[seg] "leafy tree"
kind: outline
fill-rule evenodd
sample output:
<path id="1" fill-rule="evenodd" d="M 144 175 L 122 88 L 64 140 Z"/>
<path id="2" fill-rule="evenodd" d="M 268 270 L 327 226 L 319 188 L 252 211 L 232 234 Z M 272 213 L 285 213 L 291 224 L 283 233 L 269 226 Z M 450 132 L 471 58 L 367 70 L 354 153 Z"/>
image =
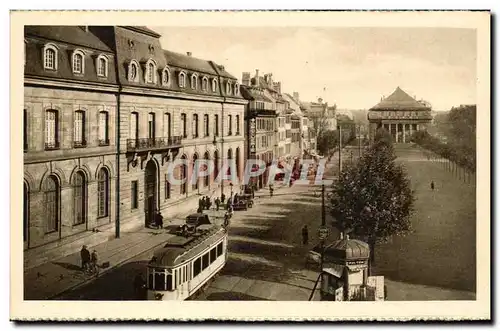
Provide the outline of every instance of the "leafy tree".
<path id="1" fill-rule="evenodd" d="M 338 182 L 333 185 L 333 189 L 330 199 L 329 210 L 335 221 L 333 225 L 345 233 L 352 233 L 355 237 L 364 238 L 368 243 L 371 249 L 370 262 L 374 264 L 375 248 L 377 243 L 385 240 L 394 235 L 403 235 L 411 231 L 411 225 L 410 218 L 413 212 L 414 196 L 410 186 L 410 181 L 403 166 L 396 163 L 391 136 L 382 128 L 377 133 L 371 146 L 367 148 L 359 161 L 343 169 Z"/>

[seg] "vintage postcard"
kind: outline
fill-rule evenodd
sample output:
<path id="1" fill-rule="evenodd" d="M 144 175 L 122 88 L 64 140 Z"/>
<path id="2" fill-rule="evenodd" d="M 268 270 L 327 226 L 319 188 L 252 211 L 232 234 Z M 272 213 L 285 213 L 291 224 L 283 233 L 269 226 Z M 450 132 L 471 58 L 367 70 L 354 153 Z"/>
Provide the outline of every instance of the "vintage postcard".
<path id="1" fill-rule="evenodd" d="M 435 320 L 490 320 L 490 13 L 486 11 L 394 12 L 322 12 L 294 11 L 188 12 L 12 11 L 11 16 L 11 314 L 12 320 L 229 320 L 252 321 Z"/>

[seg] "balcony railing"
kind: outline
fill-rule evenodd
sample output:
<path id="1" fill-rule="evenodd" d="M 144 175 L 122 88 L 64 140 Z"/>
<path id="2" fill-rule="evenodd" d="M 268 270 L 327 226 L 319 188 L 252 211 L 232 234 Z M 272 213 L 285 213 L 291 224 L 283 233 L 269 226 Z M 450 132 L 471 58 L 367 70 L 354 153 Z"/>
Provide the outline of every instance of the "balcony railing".
<path id="1" fill-rule="evenodd" d="M 147 138 L 131 139 L 127 139 L 127 150 L 131 151 L 146 150 L 157 149 L 161 149 L 175 147 L 180 146 L 182 142 L 182 136 L 172 136 L 170 137 Z"/>
<path id="2" fill-rule="evenodd" d="M 55 141 L 57 142 L 46 142 L 45 145 L 45 150 L 54 150 L 59 149 L 59 142 Z"/>
<path id="3" fill-rule="evenodd" d="M 109 139 L 99 139 L 98 141 L 98 145 L 101 146 L 109 146 L 110 142 Z"/>
<path id="4" fill-rule="evenodd" d="M 368 113 L 368 119 L 371 120 L 385 120 L 383 119 L 390 120 L 432 120 L 432 116 L 430 113 L 426 112 L 420 112 L 416 114 L 405 114 L 401 113 L 393 115 L 387 115 L 389 114 L 382 112 L 372 111 Z"/>
<path id="5" fill-rule="evenodd" d="M 83 148 L 87 146 L 87 142 L 84 140 L 80 141 L 74 141 L 73 143 L 73 147 L 76 148 Z"/>

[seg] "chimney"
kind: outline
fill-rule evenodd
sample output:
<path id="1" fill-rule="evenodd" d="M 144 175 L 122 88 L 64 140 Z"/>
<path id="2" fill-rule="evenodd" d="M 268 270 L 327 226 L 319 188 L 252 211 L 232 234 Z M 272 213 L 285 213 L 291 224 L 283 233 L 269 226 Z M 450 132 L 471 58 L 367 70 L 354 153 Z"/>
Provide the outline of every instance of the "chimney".
<path id="1" fill-rule="evenodd" d="M 273 82 L 272 73 L 270 73 L 268 74 L 269 78 L 269 85 L 272 86 L 273 86 Z"/>
<path id="2" fill-rule="evenodd" d="M 293 92 L 293 98 L 297 101 L 299 102 L 300 101 L 299 97 L 299 93 L 297 92 Z"/>
<path id="3" fill-rule="evenodd" d="M 192 52 L 187 52 L 187 56 L 191 57 L 192 56 Z"/>
<path id="4" fill-rule="evenodd" d="M 273 84 L 273 88 L 279 93 L 281 93 L 281 82 L 274 82 Z"/>
<path id="5" fill-rule="evenodd" d="M 250 72 L 243 72 L 242 75 L 242 85 L 249 86 L 250 86 Z"/>
<path id="6" fill-rule="evenodd" d="M 259 69 L 254 70 L 256 71 L 255 77 L 254 78 L 255 82 L 255 86 L 259 87 L 260 86 L 260 82 Z"/>

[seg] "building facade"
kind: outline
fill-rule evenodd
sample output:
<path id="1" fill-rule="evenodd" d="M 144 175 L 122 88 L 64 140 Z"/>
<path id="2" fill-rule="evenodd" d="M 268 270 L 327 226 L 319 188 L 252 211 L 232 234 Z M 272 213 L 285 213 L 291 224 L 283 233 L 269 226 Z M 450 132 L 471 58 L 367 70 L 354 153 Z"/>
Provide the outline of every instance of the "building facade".
<path id="1" fill-rule="evenodd" d="M 207 60 L 198 59 L 189 54 L 179 54 L 162 49 L 159 34 L 145 27 L 117 26 L 95 27 L 46 27 L 26 27 L 25 108 L 25 230 L 29 248 L 52 242 L 105 225 L 115 225 L 115 231 L 119 233 L 119 226 L 135 227 L 150 224 L 155 210 L 160 210 L 167 219 L 176 215 L 190 196 L 201 194 L 216 194 L 225 187 L 214 182 L 214 175 L 190 182 L 197 159 L 214 160 L 216 176 L 228 159 L 235 164 L 236 179 L 242 175 L 244 139 L 243 131 L 245 99 L 240 96 L 238 80 L 225 71 L 224 67 Z M 170 183 L 168 176 L 169 169 L 174 173 L 174 178 L 188 180 L 183 184 Z M 185 165 L 173 166 L 175 160 L 185 160 Z"/>
<path id="2" fill-rule="evenodd" d="M 84 27 L 47 27 L 25 26 L 24 106 L 23 123 L 24 151 L 24 249 L 38 247 L 89 231 L 94 228 L 114 222 L 116 217 L 115 189 L 118 172 L 116 160 L 117 144 L 117 133 L 114 124 L 118 117 L 117 98 L 118 87 L 115 72 L 116 57 L 113 50 Z"/>
<path id="3" fill-rule="evenodd" d="M 245 158 L 251 160 L 262 160 L 268 167 L 275 157 L 276 134 L 275 136 L 276 122 L 276 112 L 273 100 L 266 95 L 263 87 L 259 86 L 255 78 L 250 79 L 250 73 L 246 72 L 242 77 L 241 93 L 248 102 L 246 107 L 245 116 L 245 135 L 246 139 L 245 150 Z M 266 166 L 266 171 L 253 180 L 259 189 L 266 185 L 268 178 L 268 170 Z"/>
<path id="4" fill-rule="evenodd" d="M 391 95 L 386 98 L 382 98 L 380 102 L 369 110 L 368 117 L 370 129 L 369 130 L 370 137 L 373 138 L 377 129 L 383 128 L 389 132 L 393 138 L 394 142 L 399 142 L 403 143 L 409 142 L 412 133 L 421 130 L 425 130 L 432 120 L 431 107 L 429 103 L 422 100 L 418 101 L 398 87 Z"/>

